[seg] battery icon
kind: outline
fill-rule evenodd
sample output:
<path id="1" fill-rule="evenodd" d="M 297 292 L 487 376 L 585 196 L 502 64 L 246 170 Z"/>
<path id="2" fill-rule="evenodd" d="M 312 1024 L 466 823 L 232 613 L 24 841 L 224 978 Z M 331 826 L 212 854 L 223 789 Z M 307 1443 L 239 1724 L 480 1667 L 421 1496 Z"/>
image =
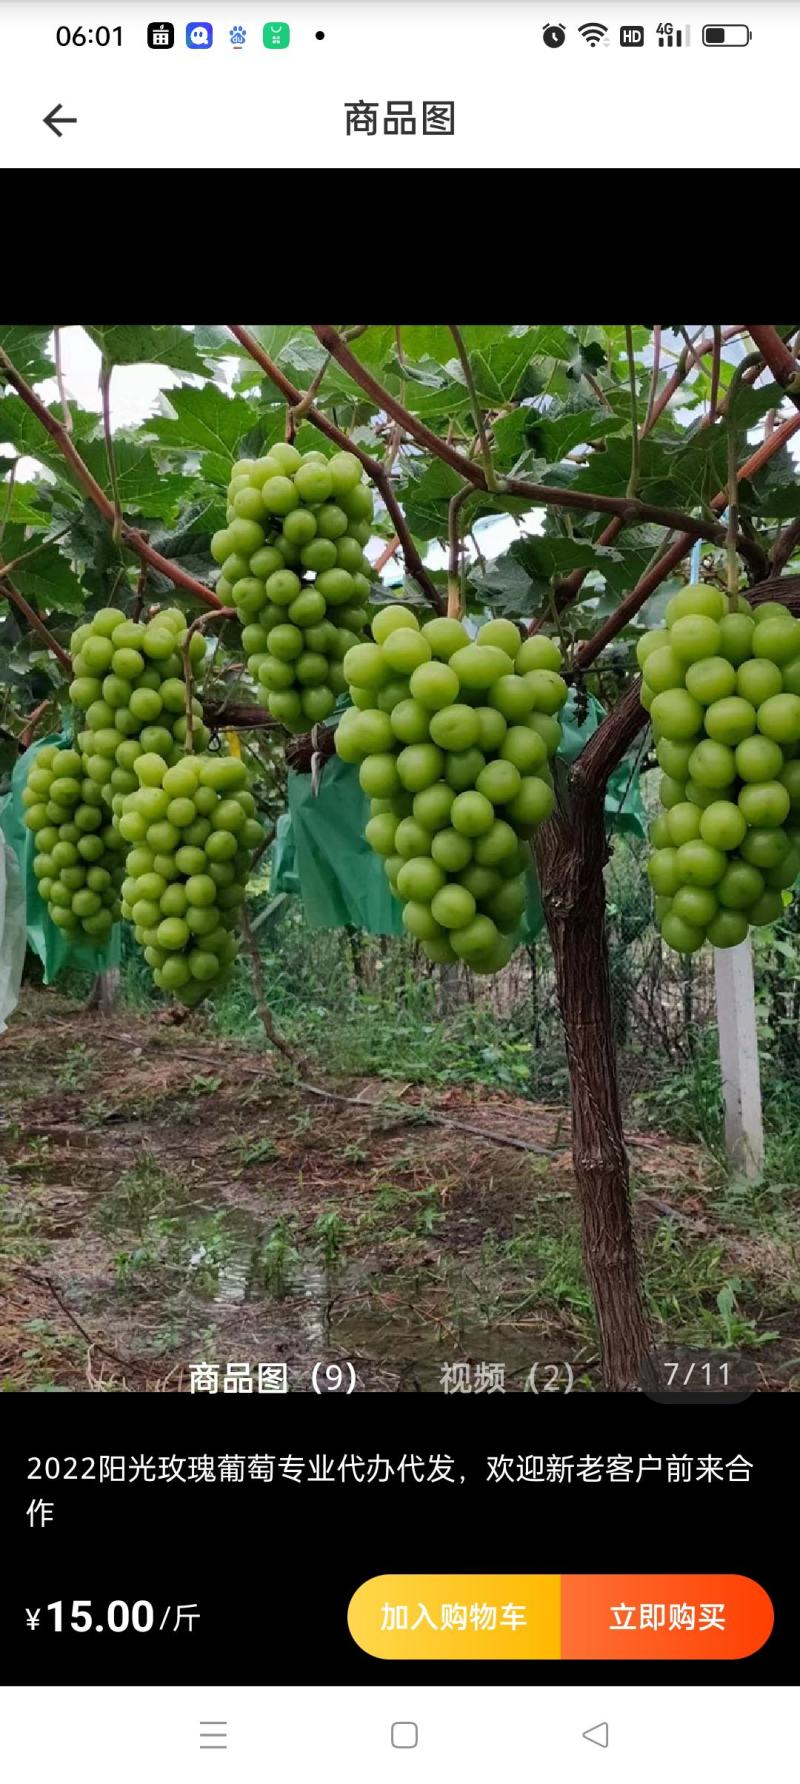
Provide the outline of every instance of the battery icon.
<path id="1" fill-rule="evenodd" d="M 746 24 L 722 24 L 703 26 L 702 37 L 703 44 L 709 47 L 746 47 L 751 40 L 752 32 Z"/>

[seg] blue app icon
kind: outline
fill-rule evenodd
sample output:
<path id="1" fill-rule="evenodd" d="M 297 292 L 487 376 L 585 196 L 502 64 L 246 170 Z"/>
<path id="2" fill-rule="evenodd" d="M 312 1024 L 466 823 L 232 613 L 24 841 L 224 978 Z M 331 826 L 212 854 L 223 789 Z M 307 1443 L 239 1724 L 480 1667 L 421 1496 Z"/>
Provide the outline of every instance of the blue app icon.
<path id="1" fill-rule="evenodd" d="M 189 48 L 196 49 L 206 49 L 212 47 L 213 41 L 213 27 L 209 22 L 195 21 L 189 23 L 186 28 L 186 43 Z"/>

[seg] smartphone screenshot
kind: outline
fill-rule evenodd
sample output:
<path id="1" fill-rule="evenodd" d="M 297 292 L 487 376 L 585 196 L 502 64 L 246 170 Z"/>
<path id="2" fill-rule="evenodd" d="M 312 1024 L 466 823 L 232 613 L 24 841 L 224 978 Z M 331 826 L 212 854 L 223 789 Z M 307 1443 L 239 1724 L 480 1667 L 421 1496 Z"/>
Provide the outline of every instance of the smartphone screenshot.
<path id="1" fill-rule="evenodd" d="M 530 322 L 516 292 L 471 323 L 413 322 L 304 324 L 305 294 L 257 298 L 231 232 L 231 296 L 273 319 L 229 325 L 155 290 L 159 238 L 140 215 L 140 271 L 114 325 L 81 321 L 63 258 L 25 316 L 5 289 L 0 337 L 0 1364 L 7 1554 L 1 1687 L 13 1776 L 65 1780 L 317 1777 L 560 1775 L 570 1782 L 792 1773 L 797 1713 L 797 1571 L 792 1454 L 800 1376 L 800 930 L 800 323 L 646 322 L 601 319 Z M 60 188 L 103 260 L 96 183 Z M 124 67 L 131 7 L 120 46 L 95 38 L 71 64 Z M 159 80 L 176 67 L 142 32 L 131 51 Z M 6 171 L 11 213 L 44 190 Z M 91 82 L 68 109 L 118 102 Z M 624 51 L 596 40 L 594 66 L 614 70 Z M 135 227 L 121 200 L 107 229 Z"/>
<path id="2" fill-rule="evenodd" d="M 778 77 L 799 58 L 800 32 L 797 9 L 786 0 L 716 6 L 691 0 L 669 18 L 653 0 L 617 0 L 597 13 L 573 0 L 552 8 L 522 0 L 378 0 L 285 0 L 286 18 L 272 19 L 251 0 L 204 10 L 168 7 L 163 15 L 145 0 L 2 0 L 0 31 L 3 106 L 0 115 L 0 157 L 5 166 L 47 169 L 357 168 L 374 170 L 544 168 L 614 169 L 797 168 L 797 132 Z"/>

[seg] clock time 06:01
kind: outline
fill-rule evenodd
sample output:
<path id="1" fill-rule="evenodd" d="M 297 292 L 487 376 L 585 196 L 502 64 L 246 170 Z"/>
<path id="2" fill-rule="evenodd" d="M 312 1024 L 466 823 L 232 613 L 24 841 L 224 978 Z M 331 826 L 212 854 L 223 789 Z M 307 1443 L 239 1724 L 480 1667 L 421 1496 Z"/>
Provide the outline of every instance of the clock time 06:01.
<path id="1" fill-rule="evenodd" d="M 57 29 L 56 36 L 57 44 L 62 47 L 82 47 L 86 45 L 95 45 L 99 47 L 122 46 L 122 27 L 110 27 L 103 25 L 88 29 L 81 26 L 71 27 L 63 25 Z"/>

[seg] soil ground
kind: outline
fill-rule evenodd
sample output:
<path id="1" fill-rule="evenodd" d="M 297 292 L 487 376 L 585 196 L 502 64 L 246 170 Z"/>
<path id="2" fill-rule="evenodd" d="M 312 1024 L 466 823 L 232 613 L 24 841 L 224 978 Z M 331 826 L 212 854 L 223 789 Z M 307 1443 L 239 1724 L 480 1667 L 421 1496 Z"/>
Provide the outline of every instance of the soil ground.
<path id="1" fill-rule="evenodd" d="M 306 1068 L 321 1095 L 296 1082 L 277 1057 L 213 1037 L 199 1014 L 180 1025 L 123 1009 L 114 1019 L 98 1017 L 52 990 L 28 988 L 0 1046 L 0 1380 L 7 1391 L 189 1391 L 191 1363 L 285 1363 L 292 1391 L 311 1391 L 313 1365 L 353 1364 L 358 1388 L 388 1391 L 438 1390 L 446 1363 L 504 1363 L 506 1392 L 525 1388 L 533 1363 L 571 1365 L 577 1385 L 600 1386 L 594 1326 L 582 1273 L 573 1201 L 568 1112 L 479 1086 L 438 1089 L 383 1079 L 322 1079 Z M 748 1358 L 758 1383 L 778 1390 L 800 1386 L 795 1238 L 752 1233 L 719 1202 L 713 1167 L 698 1149 L 649 1131 L 628 1133 L 637 1223 L 656 1329 L 676 1343 L 732 1350 Z M 720 1307 L 720 1290 L 737 1285 Z"/>

